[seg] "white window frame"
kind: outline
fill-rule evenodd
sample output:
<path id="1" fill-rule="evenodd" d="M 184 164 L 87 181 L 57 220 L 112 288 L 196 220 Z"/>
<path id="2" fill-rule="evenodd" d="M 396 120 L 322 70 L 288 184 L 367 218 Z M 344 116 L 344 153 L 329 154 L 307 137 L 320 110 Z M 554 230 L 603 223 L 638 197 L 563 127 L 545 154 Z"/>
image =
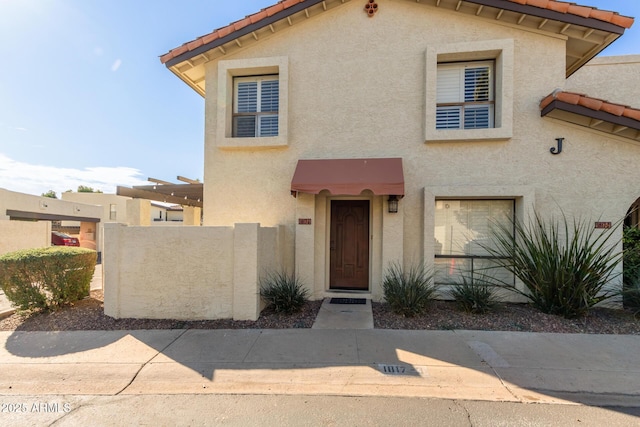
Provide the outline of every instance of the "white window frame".
<path id="1" fill-rule="evenodd" d="M 425 116 L 425 142 L 452 141 L 458 141 L 507 140 L 513 137 L 514 61 L 514 43 L 513 39 L 494 40 L 446 44 L 430 46 L 426 49 Z M 494 61 L 494 102 L 493 127 L 480 129 L 436 129 L 438 64 L 472 61 Z"/>
<path id="2" fill-rule="evenodd" d="M 262 76 L 240 77 L 234 77 L 234 84 L 233 109 L 233 125 L 232 136 L 236 138 L 245 137 L 263 137 L 278 136 L 278 130 L 276 127 L 275 134 L 269 134 L 262 128 L 262 119 L 275 117 L 277 122 L 279 109 L 266 111 L 262 111 L 263 84 L 266 82 L 278 82 L 278 75 L 260 75 Z M 239 107 L 239 90 L 241 83 L 256 83 L 256 100 L 255 111 L 246 111 L 242 112 L 238 111 Z M 252 136 L 242 136 L 238 135 L 237 124 L 237 120 L 243 117 L 254 117 L 254 129 Z"/>
<path id="3" fill-rule="evenodd" d="M 483 61 L 459 62 L 438 64 L 438 71 L 437 76 L 438 80 L 436 114 L 436 129 L 483 129 L 494 128 L 495 72 L 495 60 Z M 468 82 L 465 71 L 470 69 L 487 69 L 486 99 L 474 100 L 468 99 L 467 86 Z M 487 125 L 482 127 L 467 126 L 467 113 L 475 109 L 484 109 L 485 107 L 487 112 Z M 439 120 L 440 112 L 448 110 L 454 114 L 454 120 L 443 122 Z M 441 122 L 447 126 L 440 127 Z"/>
<path id="4" fill-rule="evenodd" d="M 216 98 L 207 100 L 207 106 L 215 108 L 216 125 L 215 136 L 215 145 L 221 149 L 263 149 L 288 147 L 288 92 L 289 82 L 288 57 L 271 57 L 269 58 L 255 58 L 219 61 L 217 65 L 217 91 L 207 91 L 207 95 Z M 234 79 L 255 76 L 266 76 L 273 75 L 278 77 L 279 98 L 278 125 L 278 136 L 250 137 L 233 137 L 234 92 Z"/>

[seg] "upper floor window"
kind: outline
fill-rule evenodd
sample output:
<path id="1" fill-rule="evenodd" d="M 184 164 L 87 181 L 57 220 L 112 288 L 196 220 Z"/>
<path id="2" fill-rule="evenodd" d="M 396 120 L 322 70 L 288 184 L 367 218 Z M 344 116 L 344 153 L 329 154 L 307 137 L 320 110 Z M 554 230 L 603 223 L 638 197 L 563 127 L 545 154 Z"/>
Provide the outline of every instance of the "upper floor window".
<path id="1" fill-rule="evenodd" d="M 430 45 L 426 48 L 425 91 L 425 142 L 464 141 L 492 141 L 507 140 L 513 137 L 514 93 L 514 52 L 515 48 L 513 39 L 502 39 L 498 40 L 482 40 L 458 43 Z"/>
<path id="2" fill-rule="evenodd" d="M 256 137 L 267 137 L 278 136 L 279 112 L 279 80 L 278 75 L 269 75 L 265 76 L 241 77 L 234 78 L 233 123 L 233 137 L 245 138 Z"/>
<path id="3" fill-rule="evenodd" d="M 117 218 L 117 210 L 116 204 L 110 204 L 109 219 L 112 220 L 116 220 Z"/>
<path id="4" fill-rule="evenodd" d="M 436 129 L 486 129 L 494 127 L 494 61 L 479 61 L 477 62 L 469 62 L 438 64 L 437 71 L 437 92 Z"/>

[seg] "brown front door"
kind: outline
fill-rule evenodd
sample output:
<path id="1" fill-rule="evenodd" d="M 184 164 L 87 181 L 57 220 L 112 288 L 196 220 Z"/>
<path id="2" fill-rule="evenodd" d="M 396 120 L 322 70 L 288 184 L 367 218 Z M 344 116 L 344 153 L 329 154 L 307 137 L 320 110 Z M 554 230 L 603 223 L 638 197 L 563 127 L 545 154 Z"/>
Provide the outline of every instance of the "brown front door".
<path id="1" fill-rule="evenodd" d="M 330 256 L 330 289 L 368 290 L 369 278 L 369 200 L 332 200 L 331 205 Z"/>

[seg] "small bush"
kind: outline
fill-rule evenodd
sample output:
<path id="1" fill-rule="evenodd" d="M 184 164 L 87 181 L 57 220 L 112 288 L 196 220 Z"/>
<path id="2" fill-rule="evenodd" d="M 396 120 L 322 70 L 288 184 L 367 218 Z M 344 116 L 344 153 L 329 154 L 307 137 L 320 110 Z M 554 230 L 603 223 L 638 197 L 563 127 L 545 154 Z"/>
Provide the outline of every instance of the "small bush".
<path id="1" fill-rule="evenodd" d="M 525 287 L 524 291 L 510 284 L 505 284 L 504 287 L 523 296 L 544 313 L 561 315 L 568 319 L 585 315 L 591 307 L 616 295 L 616 293 L 606 291 L 606 285 L 616 277 L 615 271 L 622 258 L 621 253 L 616 252 L 616 242 L 611 238 L 617 227 L 602 231 L 595 229 L 592 222 L 575 220 L 570 222 L 563 214 L 561 221 L 553 217 L 546 221 L 537 214 L 527 224 L 515 220 L 515 242 L 512 236 L 513 230 L 501 224 L 493 231 L 492 245 L 487 245 L 486 249 L 492 255 L 498 258 L 497 262 L 521 280 Z"/>
<path id="2" fill-rule="evenodd" d="M 623 299 L 625 307 L 640 311 L 640 228 L 635 227 L 625 227 L 623 237 L 624 254 L 623 257 Z"/>
<path id="3" fill-rule="evenodd" d="M 625 285 L 625 289 L 623 291 L 623 295 L 624 303 L 625 307 L 630 309 L 635 312 L 636 316 L 640 314 L 640 277 L 638 280 L 629 285 Z"/>
<path id="4" fill-rule="evenodd" d="M 495 309 L 500 300 L 496 292 L 496 286 L 489 277 L 481 277 L 477 278 L 464 275 L 461 278 L 461 282 L 452 284 L 451 296 L 454 298 L 459 307 L 467 313 L 482 314 L 489 312 Z"/>
<path id="5" fill-rule="evenodd" d="M 97 254 L 94 250 L 72 247 L 48 247 L 44 248 L 23 250 L 6 254 L 0 257 L 0 286 L 9 300 L 20 310 L 50 310 L 83 298 L 89 295 L 90 284 L 95 268 Z"/>
<path id="6" fill-rule="evenodd" d="M 261 282 L 261 296 L 267 303 L 273 305 L 275 311 L 290 314 L 300 311 L 304 305 L 308 297 L 308 290 L 304 288 L 303 283 L 293 274 L 289 274 L 282 272 L 275 272 L 267 275 Z"/>
<path id="7" fill-rule="evenodd" d="M 407 317 L 411 317 L 423 313 L 426 309 L 429 303 L 435 296 L 437 288 L 433 280 L 433 272 L 427 270 L 423 264 L 411 266 L 407 272 L 399 263 L 392 263 L 387 270 L 383 282 L 383 286 L 384 298 L 389 305 L 393 312 Z"/>

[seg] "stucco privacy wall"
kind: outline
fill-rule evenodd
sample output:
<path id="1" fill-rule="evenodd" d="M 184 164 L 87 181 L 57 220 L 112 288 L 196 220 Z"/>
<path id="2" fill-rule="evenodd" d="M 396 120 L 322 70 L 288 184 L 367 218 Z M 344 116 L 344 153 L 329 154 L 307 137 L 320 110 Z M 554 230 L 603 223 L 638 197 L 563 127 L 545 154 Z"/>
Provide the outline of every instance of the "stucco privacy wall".
<path id="1" fill-rule="evenodd" d="M 51 227 L 51 222 L 0 221 L 0 255 L 17 250 L 51 246 L 51 239 L 50 235 Z"/>
<path id="2" fill-rule="evenodd" d="M 297 159 L 384 157 L 403 158 L 406 196 L 400 201 L 401 237 L 385 231 L 381 221 L 372 220 L 371 239 L 382 239 L 378 245 L 385 249 L 393 237 L 402 241 L 401 257 L 406 265 L 413 260 L 432 259 L 428 243 L 434 236 L 429 226 L 433 211 L 432 199 L 425 200 L 425 187 L 434 197 L 496 198 L 491 188 L 530 189 L 509 195 L 529 207 L 517 206 L 518 215 L 535 209 L 545 216 L 557 213 L 617 222 L 640 194 L 640 190 L 619 180 L 623 170 L 626 182 L 639 182 L 640 169 L 628 167 L 630 160 L 640 157 L 640 147 L 624 140 L 540 116 L 539 101 L 553 90 L 565 86 L 566 40 L 561 36 L 515 27 L 493 20 L 459 14 L 421 2 L 384 1 L 373 19 L 366 16 L 359 1 L 348 3 L 261 40 L 257 44 L 206 64 L 205 225 L 230 225 L 236 222 L 259 222 L 266 225 L 284 224 L 295 237 L 295 265 L 312 278 L 316 297 L 327 287 L 326 269 L 328 221 L 322 208 L 324 195 L 316 196 L 299 194 L 296 200 L 288 194 Z M 445 44 L 454 46 L 457 53 L 461 45 L 492 41 L 487 45 L 513 46 L 513 93 L 502 102 L 512 102 L 513 125 L 511 138 L 496 140 L 425 142 L 425 119 L 435 107 L 426 103 L 428 51 L 446 52 Z M 286 145 L 271 148 L 227 146 L 219 139 L 220 80 L 219 70 L 233 69 L 235 60 L 243 69 L 255 59 L 258 67 L 270 62 L 287 68 L 288 110 Z M 548 151 L 557 138 L 565 138 L 565 151 L 556 157 Z M 299 227 L 297 218 L 312 218 L 314 226 Z M 386 205 L 382 199 L 371 206 L 382 215 Z M 373 273 L 371 287 L 374 293 L 380 276 Z M 372 247 L 372 260 L 380 260 L 375 243 Z M 387 265 L 371 265 L 372 270 L 382 271 Z M 438 188 L 447 188 L 447 194 L 437 193 Z"/>
<path id="3" fill-rule="evenodd" d="M 168 226 L 146 227 L 111 223 L 104 226 L 105 246 L 103 256 L 103 272 L 105 303 L 105 314 L 117 318 L 166 318 L 188 320 L 231 318 L 238 320 L 256 320 L 260 312 L 259 281 L 264 274 L 281 268 L 280 248 L 281 230 L 277 228 L 264 228 L 257 224 L 237 224 L 232 227 L 174 227 Z"/>

